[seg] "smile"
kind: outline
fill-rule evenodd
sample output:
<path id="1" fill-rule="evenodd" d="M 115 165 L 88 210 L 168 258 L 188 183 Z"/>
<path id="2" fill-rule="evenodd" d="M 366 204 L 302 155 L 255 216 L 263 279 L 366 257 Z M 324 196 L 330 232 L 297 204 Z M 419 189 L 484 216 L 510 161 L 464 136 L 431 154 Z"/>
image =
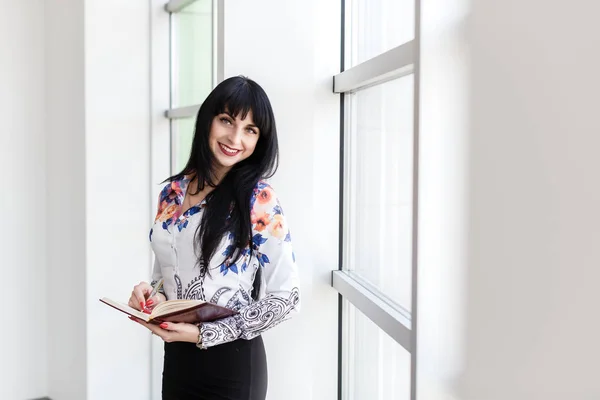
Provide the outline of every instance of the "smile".
<path id="1" fill-rule="evenodd" d="M 220 143 L 218 143 L 219 145 L 219 147 L 224 154 L 228 156 L 234 156 L 238 154 L 241 150 L 233 149 L 227 146 Z"/>

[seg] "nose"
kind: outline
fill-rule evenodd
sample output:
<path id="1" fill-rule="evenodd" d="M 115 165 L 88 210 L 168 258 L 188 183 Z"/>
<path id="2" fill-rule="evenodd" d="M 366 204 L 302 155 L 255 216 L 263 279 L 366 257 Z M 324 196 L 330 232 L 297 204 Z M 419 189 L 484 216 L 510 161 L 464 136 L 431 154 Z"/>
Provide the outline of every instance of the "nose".
<path id="1" fill-rule="evenodd" d="M 241 127 L 235 127 L 237 128 L 231 130 L 230 135 L 228 135 L 228 139 L 233 148 L 235 146 L 241 144 L 241 140 L 243 133 L 243 128 Z"/>

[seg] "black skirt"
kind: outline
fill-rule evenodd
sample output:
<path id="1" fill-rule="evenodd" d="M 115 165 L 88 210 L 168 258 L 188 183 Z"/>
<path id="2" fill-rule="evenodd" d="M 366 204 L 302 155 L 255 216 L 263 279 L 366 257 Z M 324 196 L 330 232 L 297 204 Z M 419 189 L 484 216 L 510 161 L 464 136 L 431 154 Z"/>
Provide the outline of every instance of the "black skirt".
<path id="1" fill-rule="evenodd" d="M 162 388 L 162 400 L 265 400 L 267 388 L 267 370 L 266 355 L 262 338 L 259 336 L 251 340 L 238 340 L 201 350 L 192 343 L 181 342 L 165 343 L 164 362 Z"/>

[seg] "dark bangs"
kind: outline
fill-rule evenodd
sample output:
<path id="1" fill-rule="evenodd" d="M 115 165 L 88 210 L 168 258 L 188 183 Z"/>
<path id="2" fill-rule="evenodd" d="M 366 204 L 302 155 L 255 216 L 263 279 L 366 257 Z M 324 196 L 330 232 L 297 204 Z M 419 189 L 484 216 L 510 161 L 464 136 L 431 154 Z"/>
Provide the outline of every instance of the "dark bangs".
<path id="1" fill-rule="evenodd" d="M 228 113 L 234 117 L 239 117 L 244 120 L 250 111 L 252 112 L 252 117 L 254 124 L 260 129 L 260 134 L 269 137 L 273 129 L 274 119 L 271 107 L 265 94 L 261 87 L 251 80 L 240 79 L 232 81 L 218 93 L 214 101 L 215 107 L 214 114 Z"/>

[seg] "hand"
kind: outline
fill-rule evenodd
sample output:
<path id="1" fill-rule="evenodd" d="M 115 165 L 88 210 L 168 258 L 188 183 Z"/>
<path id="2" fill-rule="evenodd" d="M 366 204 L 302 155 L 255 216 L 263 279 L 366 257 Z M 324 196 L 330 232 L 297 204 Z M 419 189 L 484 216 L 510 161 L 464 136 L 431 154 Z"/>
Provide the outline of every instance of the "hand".
<path id="1" fill-rule="evenodd" d="M 129 306 L 137 310 L 148 312 L 158 304 L 166 300 L 165 295 L 158 293 L 150 299 L 145 298 L 151 293 L 153 288 L 149 283 L 145 282 L 140 282 L 138 285 L 134 286 L 131 296 L 128 303 Z"/>
<path id="2" fill-rule="evenodd" d="M 200 332 L 199 327 L 195 325 L 186 323 L 180 323 L 164 322 L 157 326 L 158 325 L 151 324 L 132 316 L 129 317 L 129 318 L 150 330 L 154 334 L 162 338 L 166 342 L 184 342 L 197 343 Z"/>

